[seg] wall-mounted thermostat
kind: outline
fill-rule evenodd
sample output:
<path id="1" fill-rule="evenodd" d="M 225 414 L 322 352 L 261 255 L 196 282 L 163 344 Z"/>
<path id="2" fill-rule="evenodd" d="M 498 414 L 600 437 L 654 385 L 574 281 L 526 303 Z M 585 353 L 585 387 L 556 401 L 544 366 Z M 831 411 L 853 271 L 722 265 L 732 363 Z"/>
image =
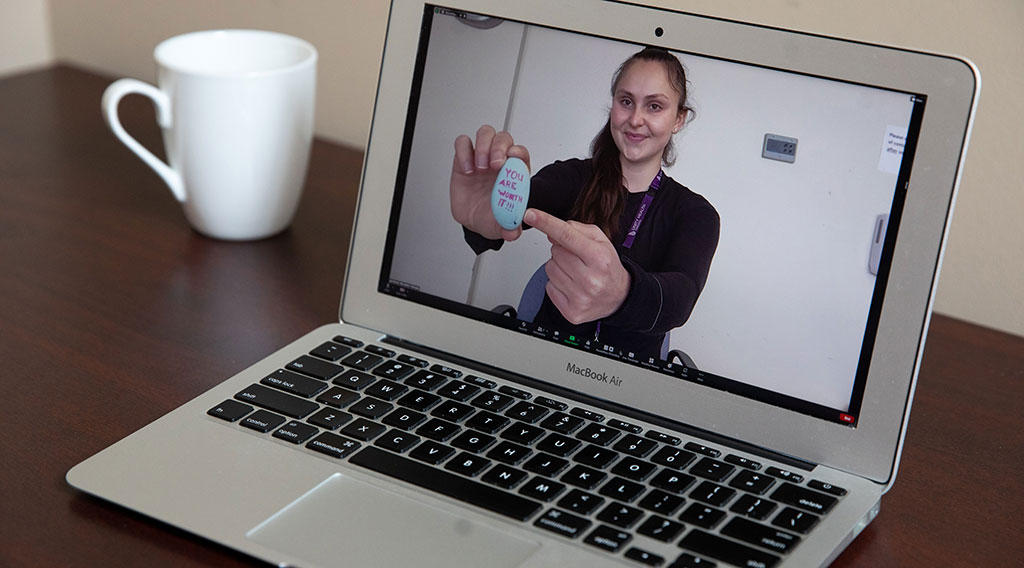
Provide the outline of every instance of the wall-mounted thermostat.
<path id="1" fill-rule="evenodd" d="M 764 138 L 762 153 L 763 158 L 781 161 L 790 163 L 794 163 L 796 154 L 797 144 L 797 139 L 768 133 Z"/>

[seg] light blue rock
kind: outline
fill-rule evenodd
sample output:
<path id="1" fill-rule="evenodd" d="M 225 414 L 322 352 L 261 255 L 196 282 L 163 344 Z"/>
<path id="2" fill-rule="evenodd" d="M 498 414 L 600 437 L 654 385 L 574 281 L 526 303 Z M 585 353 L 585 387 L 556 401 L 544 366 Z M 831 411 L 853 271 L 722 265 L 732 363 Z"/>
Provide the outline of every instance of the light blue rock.
<path id="1" fill-rule="evenodd" d="M 504 163 L 498 175 L 492 190 L 491 201 L 492 212 L 499 225 L 505 229 L 510 230 L 514 229 L 521 224 L 529 200 L 530 184 L 530 174 L 527 166 L 523 160 L 515 157 L 510 157 Z"/>

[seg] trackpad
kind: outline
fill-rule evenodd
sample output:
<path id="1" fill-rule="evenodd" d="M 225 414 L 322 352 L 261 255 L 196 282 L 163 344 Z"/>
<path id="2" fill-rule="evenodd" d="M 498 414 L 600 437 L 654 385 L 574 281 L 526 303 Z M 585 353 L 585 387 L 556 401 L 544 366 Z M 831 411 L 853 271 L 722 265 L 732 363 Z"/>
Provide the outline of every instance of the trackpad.
<path id="1" fill-rule="evenodd" d="M 373 485 L 336 473 L 313 489 L 250 531 L 246 536 L 253 541 L 309 563 L 324 566 L 414 566 L 422 568 L 464 566 L 514 567 L 519 565 L 539 547 L 539 543 L 522 539 Z"/>

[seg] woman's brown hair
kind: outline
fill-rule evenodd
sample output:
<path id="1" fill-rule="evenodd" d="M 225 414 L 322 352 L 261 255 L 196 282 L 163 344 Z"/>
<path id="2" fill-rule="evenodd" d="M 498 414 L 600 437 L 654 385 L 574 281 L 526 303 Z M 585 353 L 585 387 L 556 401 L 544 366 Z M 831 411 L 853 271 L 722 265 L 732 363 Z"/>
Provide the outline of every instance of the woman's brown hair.
<path id="1" fill-rule="evenodd" d="M 611 135 L 610 118 L 592 142 L 591 147 L 592 171 L 590 180 L 577 198 L 571 217 L 581 222 L 596 225 L 613 241 L 620 231 L 620 218 L 625 204 L 627 191 L 624 182 L 618 147 Z M 611 92 L 613 97 L 621 75 L 635 61 L 651 61 L 661 63 L 665 69 L 671 84 L 680 95 L 677 112 L 692 114 L 692 109 L 687 106 L 687 82 L 685 69 L 676 57 L 663 49 L 648 47 L 634 54 L 620 65 L 612 79 Z M 662 162 L 669 167 L 675 162 L 676 154 L 674 144 L 671 138 L 663 151 Z"/>

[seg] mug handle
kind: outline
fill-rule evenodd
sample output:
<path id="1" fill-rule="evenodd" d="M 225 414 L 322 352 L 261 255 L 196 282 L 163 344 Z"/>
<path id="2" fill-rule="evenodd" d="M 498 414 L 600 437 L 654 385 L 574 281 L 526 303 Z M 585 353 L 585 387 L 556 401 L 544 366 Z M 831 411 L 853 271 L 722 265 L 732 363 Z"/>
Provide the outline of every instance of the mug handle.
<path id="1" fill-rule="evenodd" d="M 152 85 L 138 80 L 125 78 L 117 80 L 106 88 L 102 97 L 101 107 L 105 121 L 117 138 L 155 171 L 164 181 L 179 202 L 185 202 L 185 192 L 181 176 L 169 166 L 158 158 L 131 136 L 127 132 L 121 124 L 118 117 L 118 105 L 123 97 L 130 94 L 141 94 L 151 99 L 154 103 L 157 113 L 157 121 L 160 127 L 167 128 L 171 126 L 171 113 L 170 102 L 166 94 Z"/>

